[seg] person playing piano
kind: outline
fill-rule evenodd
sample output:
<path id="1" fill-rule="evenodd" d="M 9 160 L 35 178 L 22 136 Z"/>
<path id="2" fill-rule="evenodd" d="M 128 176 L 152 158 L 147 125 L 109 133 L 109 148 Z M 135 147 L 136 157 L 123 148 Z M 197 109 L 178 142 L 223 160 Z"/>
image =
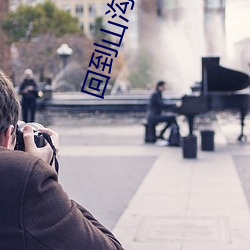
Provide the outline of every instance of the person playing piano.
<path id="1" fill-rule="evenodd" d="M 156 138 L 159 139 L 165 140 L 164 135 L 165 131 L 173 124 L 177 125 L 178 126 L 174 115 L 172 115 L 162 114 L 162 110 L 165 108 L 169 108 L 169 105 L 168 105 L 164 103 L 162 98 L 162 94 L 166 89 L 166 82 L 164 81 L 159 81 L 156 85 L 155 91 L 152 94 L 149 101 L 147 109 L 147 122 L 153 124 L 157 125 L 159 123 L 166 123 L 165 127 L 164 127 Z"/>

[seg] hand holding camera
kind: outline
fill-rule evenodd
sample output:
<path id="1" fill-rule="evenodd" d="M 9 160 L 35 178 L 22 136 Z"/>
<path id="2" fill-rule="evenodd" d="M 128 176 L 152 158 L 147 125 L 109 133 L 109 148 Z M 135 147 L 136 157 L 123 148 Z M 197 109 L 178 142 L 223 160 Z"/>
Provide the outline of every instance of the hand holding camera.
<path id="1" fill-rule="evenodd" d="M 53 159 L 58 151 L 58 147 L 59 137 L 57 133 L 49 129 L 45 128 L 40 124 L 36 123 L 24 124 L 26 123 L 19 123 L 19 125 L 16 132 L 16 143 L 15 150 L 21 150 L 31 154 L 41 159 L 50 164 L 52 164 Z"/>

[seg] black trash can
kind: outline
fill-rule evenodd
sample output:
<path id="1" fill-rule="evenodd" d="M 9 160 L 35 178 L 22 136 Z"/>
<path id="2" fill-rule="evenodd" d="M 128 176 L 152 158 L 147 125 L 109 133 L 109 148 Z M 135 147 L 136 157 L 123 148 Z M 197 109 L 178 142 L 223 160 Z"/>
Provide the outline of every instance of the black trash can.
<path id="1" fill-rule="evenodd" d="M 155 143 L 156 141 L 156 127 L 155 129 L 156 125 L 155 124 L 149 123 L 145 122 L 147 123 L 144 123 L 145 129 L 145 139 L 144 137 L 145 143 Z"/>
<path id="2" fill-rule="evenodd" d="M 182 143 L 183 157 L 186 158 L 192 159 L 193 158 L 197 158 L 197 137 L 194 135 L 190 135 L 186 137 L 182 137 Z"/>
<path id="3" fill-rule="evenodd" d="M 215 135 L 214 131 L 210 130 L 204 130 L 200 132 L 201 134 L 201 149 L 204 151 L 214 151 L 214 133 Z"/>

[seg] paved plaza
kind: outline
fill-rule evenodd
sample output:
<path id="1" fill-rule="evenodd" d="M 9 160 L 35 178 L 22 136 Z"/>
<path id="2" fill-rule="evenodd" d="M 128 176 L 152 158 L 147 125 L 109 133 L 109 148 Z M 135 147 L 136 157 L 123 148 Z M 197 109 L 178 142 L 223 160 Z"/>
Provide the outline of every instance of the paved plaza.
<path id="1" fill-rule="evenodd" d="M 199 134 L 196 130 L 199 141 L 197 159 L 183 159 L 181 147 L 169 147 L 151 144 L 143 144 L 144 129 L 141 123 L 127 121 L 123 123 L 122 119 L 118 118 L 106 123 L 104 118 L 103 123 L 94 125 L 83 120 L 78 119 L 57 123 L 53 122 L 50 126 L 61 134 L 60 163 L 60 170 L 59 181 L 70 196 L 88 209 L 106 226 L 111 229 L 126 249 L 131 250 L 227 250 L 245 250 L 250 248 L 250 217 L 248 199 L 250 195 L 250 171 L 248 170 L 250 157 L 250 142 L 240 143 L 236 141 L 239 131 L 239 122 L 234 119 L 219 117 L 218 122 L 213 122 L 211 126 L 215 131 L 215 152 L 209 152 L 201 151 Z M 182 134 L 188 132 L 184 120 L 182 124 Z M 249 120 L 247 120 L 246 134 L 250 137 Z"/>

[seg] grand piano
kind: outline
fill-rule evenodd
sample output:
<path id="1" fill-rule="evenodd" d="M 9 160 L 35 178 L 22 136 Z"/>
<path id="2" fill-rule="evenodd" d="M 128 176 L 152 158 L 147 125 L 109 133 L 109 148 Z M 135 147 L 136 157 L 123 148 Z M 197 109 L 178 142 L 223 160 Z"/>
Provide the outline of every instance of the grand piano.
<path id="1" fill-rule="evenodd" d="M 238 140 L 241 141 L 246 140 L 246 136 L 244 134 L 244 121 L 249 109 L 249 93 L 244 93 L 250 85 L 250 79 L 248 75 L 242 72 L 226 68 L 219 65 L 220 57 L 202 57 L 202 81 L 198 83 L 192 88 L 194 94 L 190 95 L 186 95 L 182 97 L 182 104 L 174 110 L 174 111 L 187 117 L 189 125 L 189 135 L 192 135 L 193 131 L 194 119 L 196 115 L 210 111 L 235 110 L 240 114 L 241 131 Z"/>

